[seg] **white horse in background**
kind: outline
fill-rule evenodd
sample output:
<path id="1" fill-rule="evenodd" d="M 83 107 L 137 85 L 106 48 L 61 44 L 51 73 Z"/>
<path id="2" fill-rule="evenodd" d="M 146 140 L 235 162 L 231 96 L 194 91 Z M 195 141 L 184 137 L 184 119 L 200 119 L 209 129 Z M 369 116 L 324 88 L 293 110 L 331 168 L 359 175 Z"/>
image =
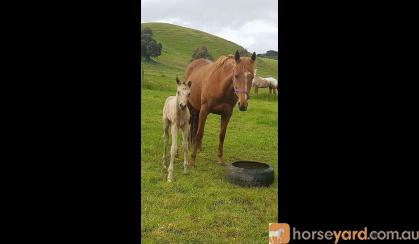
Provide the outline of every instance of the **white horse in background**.
<path id="1" fill-rule="evenodd" d="M 187 99 L 190 93 L 191 81 L 187 82 L 181 82 L 176 76 L 177 88 L 176 96 L 171 96 L 166 99 L 163 110 L 163 118 L 164 140 L 163 169 L 167 170 L 168 175 L 167 178 L 168 182 L 173 182 L 173 164 L 178 150 L 177 141 L 178 131 L 181 127 L 183 134 L 184 163 L 184 174 L 188 173 L 189 160 L 188 141 L 190 131 L 190 127 L 189 123 L 190 119 L 190 114 L 189 110 L 187 106 Z M 170 153 L 170 164 L 168 165 L 167 155 L 168 141 L 168 132 L 170 125 L 171 127 L 172 143 Z"/>
<path id="2" fill-rule="evenodd" d="M 256 94 L 257 96 L 258 92 L 258 88 L 269 88 L 269 94 L 272 94 L 272 90 L 275 95 L 278 88 L 278 81 L 274 78 L 272 77 L 264 78 L 256 75 L 257 69 L 255 69 L 254 72 L 254 77 L 252 81 L 252 88 L 253 86 Z"/>
<path id="3" fill-rule="evenodd" d="M 266 77 L 268 78 L 263 78 L 268 81 L 270 86 L 272 89 L 275 95 L 275 92 L 278 88 L 278 82 L 275 78 L 271 77 Z"/>

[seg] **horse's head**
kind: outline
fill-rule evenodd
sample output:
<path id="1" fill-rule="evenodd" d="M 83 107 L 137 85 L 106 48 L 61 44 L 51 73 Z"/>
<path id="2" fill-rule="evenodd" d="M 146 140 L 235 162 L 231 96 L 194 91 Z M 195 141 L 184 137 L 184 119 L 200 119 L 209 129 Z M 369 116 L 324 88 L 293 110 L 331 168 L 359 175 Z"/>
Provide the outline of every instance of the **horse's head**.
<path id="1" fill-rule="evenodd" d="M 254 75 L 253 64 L 256 59 L 256 54 L 254 51 L 250 59 L 246 57 L 241 58 L 239 53 L 240 52 L 236 51 L 235 56 L 235 64 L 233 70 L 233 83 L 234 91 L 238 98 L 238 105 L 240 111 L 246 111 L 248 103 L 247 101 L 249 98 L 249 93 L 252 86 L 252 82 Z"/>
<path id="2" fill-rule="evenodd" d="M 187 104 L 187 100 L 190 94 L 191 81 L 186 82 L 184 81 L 180 81 L 177 76 L 176 78 L 177 86 L 177 94 L 176 92 L 177 103 L 180 109 L 183 110 L 186 108 Z"/>

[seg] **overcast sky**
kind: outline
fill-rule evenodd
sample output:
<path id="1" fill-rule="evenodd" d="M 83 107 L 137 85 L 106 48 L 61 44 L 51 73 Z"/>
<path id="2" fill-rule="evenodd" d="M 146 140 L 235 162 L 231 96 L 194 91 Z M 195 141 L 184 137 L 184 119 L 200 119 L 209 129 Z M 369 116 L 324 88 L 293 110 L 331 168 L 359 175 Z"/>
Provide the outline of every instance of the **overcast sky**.
<path id="1" fill-rule="evenodd" d="M 269 50 L 274 50 L 278 51 L 278 0 L 141 0 L 141 22 L 161 22 L 170 23 L 196 29 L 216 35 L 236 43 L 242 46 L 251 52 L 263 53 Z"/>

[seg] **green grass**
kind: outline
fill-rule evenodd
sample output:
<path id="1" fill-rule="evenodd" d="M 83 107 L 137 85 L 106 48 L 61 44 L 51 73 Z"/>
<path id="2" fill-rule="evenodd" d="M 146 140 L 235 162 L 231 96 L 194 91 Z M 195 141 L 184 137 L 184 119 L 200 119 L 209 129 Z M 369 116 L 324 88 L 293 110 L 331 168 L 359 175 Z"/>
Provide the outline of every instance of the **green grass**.
<path id="1" fill-rule="evenodd" d="M 197 157 L 197 168 L 192 168 L 189 175 L 183 175 L 183 151 L 180 147 L 178 160 L 174 163 L 174 182 L 170 183 L 166 182 L 162 168 L 163 141 L 162 116 L 163 103 L 167 97 L 175 93 L 175 82 L 173 74 L 178 70 L 186 68 L 186 63 L 182 67 L 181 62 L 188 61 L 189 57 L 185 56 L 178 62 L 171 62 L 174 58 L 169 55 L 156 60 L 159 63 L 149 63 L 145 65 L 145 78 L 141 92 L 141 196 L 141 241 L 145 243 L 266 243 L 268 239 L 268 223 L 277 222 L 278 186 L 278 155 L 277 151 L 278 131 L 278 103 L 277 96 L 267 96 L 267 89 L 259 89 L 259 96 L 252 94 L 247 112 L 239 112 L 236 107 L 228 127 L 224 147 L 224 159 L 227 164 L 241 159 L 262 161 L 272 165 L 275 171 L 275 182 L 268 188 L 243 188 L 229 183 L 224 179 L 227 168 L 216 164 L 220 125 L 220 116 L 211 114 L 208 116 L 203 141 L 202 150 Z M 173 54 L 183 53 L 181 44 L 166 45 Z M 208 40 L 197 34 L 190 42 L 200 38 L 204 42 Z M 162 31 L 155 36 L 170 36 Z M 151 27 L 155 33 L 158 25 Z M 265 68 L 266 73 L 270 69 L 268 64 Z M 177 144 L 181 146 L 181 135 Z M 162 28 L 171 28 L 162 24 Z"/>

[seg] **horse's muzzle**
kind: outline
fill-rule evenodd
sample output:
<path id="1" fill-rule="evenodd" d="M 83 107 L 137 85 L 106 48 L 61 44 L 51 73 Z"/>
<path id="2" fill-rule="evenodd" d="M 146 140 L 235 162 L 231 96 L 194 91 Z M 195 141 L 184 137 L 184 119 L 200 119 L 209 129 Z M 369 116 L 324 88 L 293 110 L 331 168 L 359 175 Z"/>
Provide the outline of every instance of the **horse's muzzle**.
<path id="1" fill-rule="evenodd" d="M 181 105 L 183 104 L 179 105 L 181 110 L 184 110 L 186 107 L 186 105 Z"/>
<path id="2" fill-rule="evenodd" d="M 243 104 L 242 105 L 239 101 L 238 104 L 238 106 L 240 111 L 246 111 L 247 109 L 247 103 Z"/>

